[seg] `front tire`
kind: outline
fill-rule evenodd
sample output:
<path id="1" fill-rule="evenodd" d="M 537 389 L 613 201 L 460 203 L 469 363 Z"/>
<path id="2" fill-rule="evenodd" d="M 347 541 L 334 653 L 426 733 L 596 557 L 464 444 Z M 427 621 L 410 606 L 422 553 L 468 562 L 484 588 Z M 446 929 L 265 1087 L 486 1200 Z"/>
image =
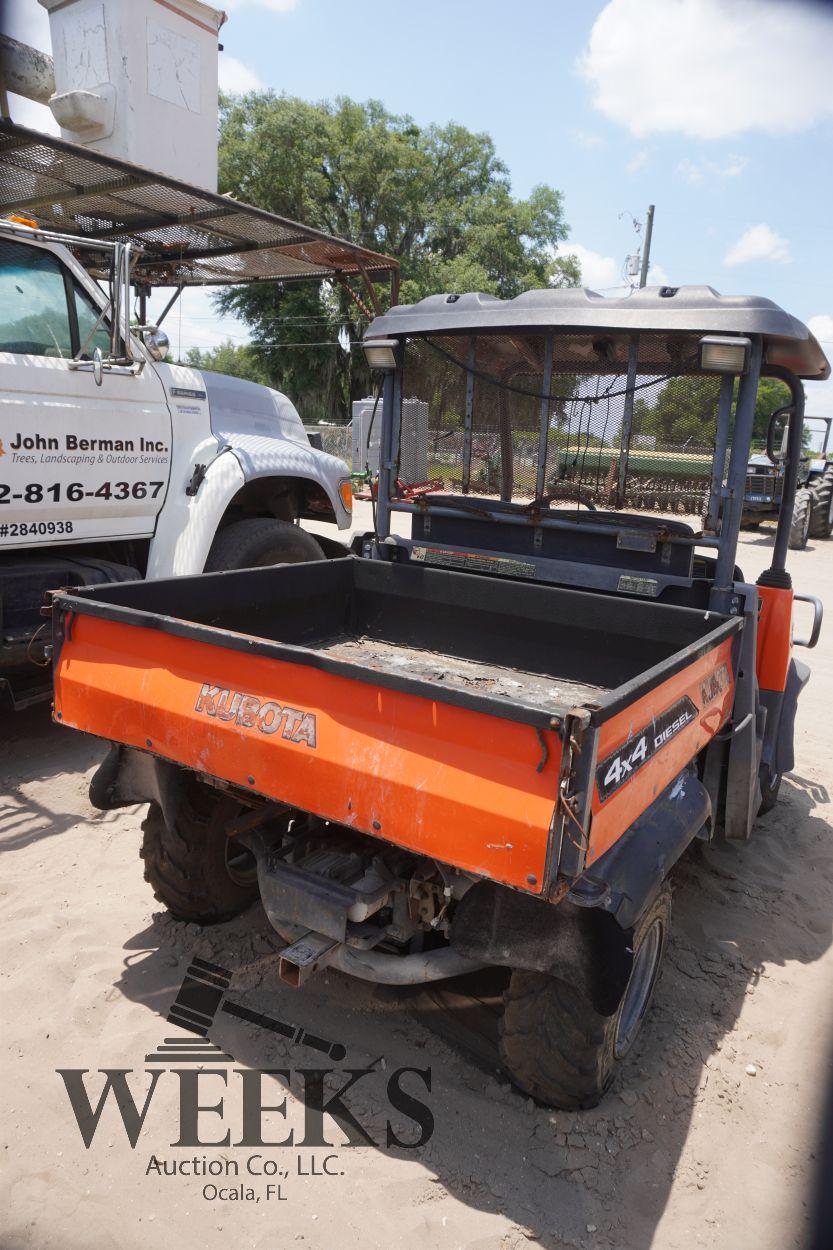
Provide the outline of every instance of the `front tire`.
<path id="1" fill-rule="evenodd" d="M 209 787 L 195 777 L 188 777 L 177 809 L 173 829 L 169 827 L 159 806 L 153 802 L 142 825 L 143 841 L 140 853 L 145 865 L 145 879 L 152 887 L 156 898 L 178 920 L 206 925 L 215 924 L 232 918 L 247 908 L 258 895 L 256 864 L 251 853 L 228 837 L 226 831 L 229 825 L 244 809 L 230 797 Z"/>
<path id="2" fill-rule="evenodd" d="M 270 566 L 274 564 L 318 561 L 325 559 L 324 553 L 314 537 L 294 524 L 271 517 L 242 519 L 229 525 L 215 536 L 205 566 L 205 572 Z"/>
<path id="3" fill-rule="evenodd" d="M 542 1103 L 565 1110 L 587 1109 L 596 1106 L 612 1083 L 618 1064 L 631 1048 L 645 1018 L 658 979 L 670 925 L 671 888 L 665 885 L 634 929 L 633 942 L 634 958 L 630 979 L 616 1012 L 608 1018 L 598 1013 L 583 993 L 555 977 L 539 972 L 513 971 L 504 999 L 499 1045 L 502 1062 L 515 1086 Z"/>
<path id="4" fill-rule="evenodd" d="M 803 487 L 796 492 L 788 545 L 791 550 L 800 550 L 806 547 L 810 530 L 812 499 L 810 491 Z"/>

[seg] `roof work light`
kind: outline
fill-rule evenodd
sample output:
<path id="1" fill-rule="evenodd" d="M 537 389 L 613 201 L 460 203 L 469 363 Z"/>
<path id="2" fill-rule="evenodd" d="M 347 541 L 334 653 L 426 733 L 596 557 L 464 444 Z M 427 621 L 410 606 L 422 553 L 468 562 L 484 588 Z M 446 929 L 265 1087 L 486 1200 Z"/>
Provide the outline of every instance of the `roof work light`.
<path id="1" fill-rule="evenodd" d="M 365 341 L 364 349 L 368 365 L 372 370 L 387 371 L 393 370 L 396 365 L 394 352 L 397 344 L 395 339 L 379 339 Z"/>
<path id="2" fill-rule="evenodd" d="M 751 349 L 751 341 L 744 337 L 729 337 L 707 336 L 700 339 L 699 345 L 701 369 L 705 371 L 733 374 L 744 374 L 748 367 L 749 354 Z"/>

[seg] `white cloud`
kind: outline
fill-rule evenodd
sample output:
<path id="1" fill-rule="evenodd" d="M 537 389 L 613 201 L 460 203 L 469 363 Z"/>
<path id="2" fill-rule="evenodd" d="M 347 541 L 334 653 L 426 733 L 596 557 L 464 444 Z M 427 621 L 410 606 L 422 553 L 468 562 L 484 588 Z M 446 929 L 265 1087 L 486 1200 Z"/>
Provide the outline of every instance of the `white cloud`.
<path id="1" fill-rule="evenodd" d="M 626 165 L 626 169 L 629 174 L 632 174 L 644 167 L 648 160 L 649 155 L 647 149 L 641 149 L 633 155 Z"/>
<path id="2" fill-rule="evenodd" d="M 603 146 L 605 142 L 599 135 L 582 130 L 573 130 L 571 133 L 571 138 L 576 145 L 586 150 L 591 150 Z"/>
<path id="3" fill-rule="evenodd" d="M 256 73 L 238 59 L 221 52 L 218 61 L 218 76 L 220 89 L 231 94 L 242 94 L 252 91 L 263 89 L 264 85 Z"/>
<path id="4" fill-rule="evenodd" d="M 697 164 L 688 158 L 685 158 L 677 164 L 675 171 L 678 175 L 693 185 L 702 182 L 704 176 L 702 168 Z"/>
<path id="5" fill-rule="evenodd" d="M 578 260 L 581 270 L 581 285 L 597 290 L 608 289 L 622 284 L 621 273 L 621 264 L 612 257 L 607 257 L 578 243 L 569 242 L 560 245 L 558 251 L 561 256 L 574 255 Z"/>
<path id="6" fill-rule="evenodd" d="M 647 285 L 652 286 L 666 286 L 670 285 L 668 275 L 664 268 L 658 264 L 650 265 L 647 277 Z"/>
<path id="7" fill-rule="evenodd" d="M 748 165 L 748 158 L 736 155 L 730 155 L 723 163 L 707 160 L 696 162 L 688 158 L 684 158 L 677 164 L 675 172 L 691 184 L 697 184 L 703 182 L 708 176 L 721 179 L 738 177 Z"/>
<path id="8" fill-rule="evenodd" d="M 747 229 L 728 250 L 722 263 L 729 267 L 755 261 L 771 261 L 788 264 L 792 259 L 788 241 L 773 231 L 769 225 L 761 223 Z"/>
<path id="9" fill-rule="evenodd" d="M 807 323 L 808 327 L 817 340 L 829 349 L 833 344 L 833 317 L 829 314 L 822 314 L 809 318 Z"/>
<path id="10" fill-rule="evenodd" d="M 693 138 L 720 139 L 748 131 L 794 133 L 833 115 L 833 94 L 830 90 L 830 66 L 833 61 L 833 15 L 829 8 L 796 0 L 784 4 L 781 0 L 609 0 L 595 21 L 586 49 L 579 59 L 579 70 L 592 86 L 594 104 L 604 115 L 639 136 L 660 132 L 680 132 Z"/>
<path id="11" fill-rule="evenodd" d="M 581 271 L 581 285 L 613 296 L 626 294 L 632 288 L 623 278 L 623 262 L 574 242 L 559 244 L 558 254 L 562 256 L 573 255 L 577 258 Z M 668 275 L 661 265 L 655 264 L 650 266 L 647 280 L 649 285 L 669 285 Z"/>

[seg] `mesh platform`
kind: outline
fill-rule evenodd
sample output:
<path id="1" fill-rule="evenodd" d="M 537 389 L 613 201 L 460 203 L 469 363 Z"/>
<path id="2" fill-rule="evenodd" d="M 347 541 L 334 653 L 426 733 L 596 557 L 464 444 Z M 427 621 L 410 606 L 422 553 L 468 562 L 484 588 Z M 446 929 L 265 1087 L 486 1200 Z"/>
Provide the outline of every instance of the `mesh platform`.
<path id="1" fill-rule="evenodd" d="M 601 338 L 584 335 L 555 335 L 550 356 L 544 335 L 454 335 L 410 339 L 406 348 L 402 398 L 424 400 L 427 425 L 428 473 L 438 492 L 492 497 L 520 503 L 702 516 L 708 504 L 717 424 L 720 377 L 696 372 L 699 342 L 692 336 L 642 335 L 636 340 Z"/>
<path id="2" fill-rule="evenodd" d="M 263 280 L 300 281 L 367 274 L 377 280 L 399 272 L 396 260 L 252 206 L 181 183 L 148 170 L 0 119 L 0 213 L 34 217 L 42 228 L 88 238 L 133 243 L 136 253 L 133 270 L 135 279 L 153 285 L 227 284 Z M 100 274 L 107 274 L 107 261 L 102 259 Z"/>

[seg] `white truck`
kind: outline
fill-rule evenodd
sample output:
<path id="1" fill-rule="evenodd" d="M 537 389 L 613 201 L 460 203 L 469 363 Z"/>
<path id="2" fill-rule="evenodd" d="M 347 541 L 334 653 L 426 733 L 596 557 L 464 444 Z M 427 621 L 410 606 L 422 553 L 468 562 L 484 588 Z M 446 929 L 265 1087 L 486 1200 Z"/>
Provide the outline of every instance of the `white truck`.
<path id="1" fill-rule="evenodd" d="M 351 524 L 352 491 L 347 464 L 311 445 L 293 402 L 276 389 L 164 361 L 167 339 L 157 326 L 131 326 L 130 307 L 136 283 L 141 291 L 170 277 L 153 248 L 154 228 L 119 230 L 121 239 L 58 232 L 16 212 L 0 222 L 0 699 L 20 708 L 50 694 L 40 610 L 46 592 L 65 586 L 189 574 L 346 554 L 342 544 L 306 533 L 298 523 L 307 518 L 329 521 L 343 531 Z M 287 254 L 241 247 L 239 253 L 248 264 L 252 251 L 258 261 L 257 277 L 289 267 Z M 223 207 L 214 211 L 213 225 L 225 213 L 256 215 L 256 225 L 273 216 L 212 196 Z M 205 276 L 191 248 L 188 271 L 183 261 L 174 278 L 180 282 Z M 72 220 L 67 203 L 53 190 L 48 212 Z M 62 156 L 71 145 L 39 136 L 36 144 Z M 330 239 L 329 256 L 347 256 L 352 245 Z M 227 231 L 223 250 L 202 245 L 204 253 L 233 251 Z M 1 155 L 20 164 L 20 144 Z M 45 207 L 34 185 L 27 200 Z M 244 281 L 250 272 L 243 263 L 233 277 Z M 143 189 L 157 176 L 126 166 L 144 176 Z M 308 256 L 325 236 L 312 235 Z M 324 266 L 319 262 L 310 276 L 320 280 Z"/>

